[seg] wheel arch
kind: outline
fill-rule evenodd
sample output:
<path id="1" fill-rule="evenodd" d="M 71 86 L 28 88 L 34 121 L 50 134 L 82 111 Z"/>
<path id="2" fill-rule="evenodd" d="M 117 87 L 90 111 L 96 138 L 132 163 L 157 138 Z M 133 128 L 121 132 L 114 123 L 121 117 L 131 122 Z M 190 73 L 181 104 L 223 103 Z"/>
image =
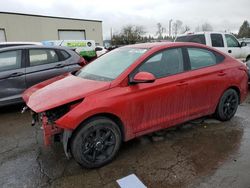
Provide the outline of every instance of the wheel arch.
<path id="1" fill-rule="evenodd" d="M 215 108 L 214 106 L 214 111 L 216 111 L 218 107 L 220 101 L 224 93 L 229 89 L 233 89 L 237 92 L 239 101 L 240 103 L 240 98 L 241 98 L 240 94 L 240 90 L 237 86 L 233 85 L 229 87 L 228 87 L 224 90 L 223 91 L 220 95 L 217 102 Z"/>
<path id="2" fill-rule="evenodd" d="M 125 127 L 122 121 L 117 115 L 110 113 L 97 113 L 99 114 L 95 114 L 88 117 L 79 124 L 75 130 L 73 130 L 71 138 L 75 137 L 74 136 L 84 125 L 85 124 L 89 122 L 93 119 L 99 117 L 105 117 L 114 121 L 117 125 L 120 131 L 121 131 L 122 141 L 125 141 L 126 136 L 125 132 L 126 133 Z"/>
<path id="3" fill-rule="evenodd" d="M 237 86 L 233 85 L 229 87 L 228 87 L 222 92 L 218 102 L 217 104 L 217 106 L 219 102 L 224 93 L 229 89 L 232 89 L 236 91 L 238 95 L 239 103 L 241 98 L 241 93 L 239 88 Z"/>
<path id="4" fill-rule="evenodd" d="M 224 92 L 229 89 L 233 89 L 237 92 L 239 101 L 240 104 L 241 98 L 241 94 L 240 89 L 236 86 L 231 86 L 224 91 Z"/>

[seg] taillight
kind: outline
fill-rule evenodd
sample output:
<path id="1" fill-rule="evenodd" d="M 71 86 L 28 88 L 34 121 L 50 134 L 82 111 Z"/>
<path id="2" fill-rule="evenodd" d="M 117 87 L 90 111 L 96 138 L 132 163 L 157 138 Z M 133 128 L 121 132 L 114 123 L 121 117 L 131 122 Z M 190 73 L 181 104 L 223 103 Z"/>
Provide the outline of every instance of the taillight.
<path id="1" fill-rule="evenodd" d="M 82 57 L 80 57 L 78 64 L 83 67 L 84 66 L 87 64 L 86 60 Z"/>

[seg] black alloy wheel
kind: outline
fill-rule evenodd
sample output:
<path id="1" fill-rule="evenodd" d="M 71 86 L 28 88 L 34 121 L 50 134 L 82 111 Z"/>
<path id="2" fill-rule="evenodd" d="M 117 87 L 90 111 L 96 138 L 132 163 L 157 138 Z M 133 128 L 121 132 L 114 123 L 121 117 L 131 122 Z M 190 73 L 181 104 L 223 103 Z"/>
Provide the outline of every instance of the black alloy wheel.
<path id="1" fill-rule="evenodd" d="M 216 114 L 217 118 L 222 121 L 226 121 L 231 119 L 235 114 L 237 110 L 239 102 L 239 97 L 237 93 L 234 89 L 228 89 L 228 90 L 224 92 L 223 96 L 221 98 L 219 103 L 217 107 Z"/>
<path id="2" fill-rule="evenodd" d="M 119 128 L 116 123 L 109 119 L 104 117 L 99 117 L 91 120 L 84 124 L 82 127 L 74 137 L 71 144 L 71 151 L 75 159 L 78 163 L 84 167 L 89 168 L 96 168 L 102 166 L 106 164 L 112 160 L 119 149 L 121 142 L 121 133 Z"/>

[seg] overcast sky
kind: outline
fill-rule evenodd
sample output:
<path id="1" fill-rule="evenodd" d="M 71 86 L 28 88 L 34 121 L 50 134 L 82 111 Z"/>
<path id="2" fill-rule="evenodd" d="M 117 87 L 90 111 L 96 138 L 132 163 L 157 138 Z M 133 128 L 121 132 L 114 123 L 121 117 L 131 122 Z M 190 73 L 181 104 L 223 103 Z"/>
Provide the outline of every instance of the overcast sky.
<path id="1" fill-rule="evenodd" d="M 164 27 L 168 28 L 168 23 L 170 19 L 182 21 L 184 25 L 188 25 L 193 31 L 198 25 L 202 25 L 202 23 L 207 22 L 212 25 L 214 30 L 221 31 L 226 31 L 237 32 L 244 20 L 250 21 L 250 0 L 187 0 L 124 0 L 122 1 L 116 0 L 38 0 L 9 0 L 0 2 L 0 11 L 11 12 L 17 12 L 29 14 L 39 14 L 53 16 L 71 17 L 85 19 L 95 19 L 103 21 L 103 35 L 105 40 L 110 37 L 110 28 L 113 28 L 113 32 L 119 32 L 122 27 L 128 24 L 139 25 L 144 26 L 146 31 L 151 34 L 156 34 L 156 25 L 159 21 Z"/>

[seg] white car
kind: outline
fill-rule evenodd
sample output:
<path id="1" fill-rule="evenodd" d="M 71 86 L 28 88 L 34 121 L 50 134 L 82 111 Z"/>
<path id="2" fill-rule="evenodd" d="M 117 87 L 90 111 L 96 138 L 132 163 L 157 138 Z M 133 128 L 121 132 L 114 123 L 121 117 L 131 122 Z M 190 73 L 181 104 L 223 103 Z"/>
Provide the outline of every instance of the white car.
<path id="1" fill-rule="evenodd" d="M 219 32 L 195 32 L 197 33 L 192 33 L 181 35 L 176 37 L 175 42 L 192 42 L 204 44 L 215 48 L 234 57 L 234 58 L 238 59 L 242 61 L 246 61 L 250 60 L 250 48 L 245 42 L 241 42 L 241 44 L 236 38 L 236 37 L 231 34 Z"/>
<path id="2" fill-rule="evenodd" d="M 97 57 L 99 57 L 104 54 L 108 52 L 109 51 L 102 46 L 96 46 L 95 50 L 96 52 Z"/>

